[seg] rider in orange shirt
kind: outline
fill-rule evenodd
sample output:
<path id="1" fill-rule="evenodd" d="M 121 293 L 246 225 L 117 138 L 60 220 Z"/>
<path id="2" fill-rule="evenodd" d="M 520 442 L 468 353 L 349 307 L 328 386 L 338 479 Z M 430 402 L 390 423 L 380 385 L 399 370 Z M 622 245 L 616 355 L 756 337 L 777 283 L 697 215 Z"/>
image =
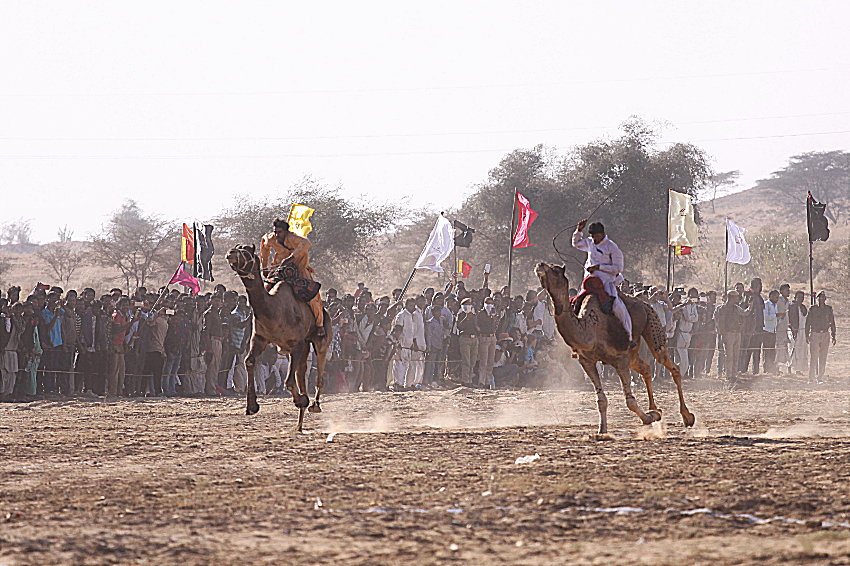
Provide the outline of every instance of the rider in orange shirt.
<path id="1" fill-rule="evenodd" d="M 261 267 L 265 276 L 270 269 L 290 260 L 297 270 L 298 276 L 313 281 L 313 270 L 309 264 L 308 250 L 311 246 L 309 240 L 290 231 L 288 221 L 277 217 L 273 224 L 273 232 L 263 236 L 260 248 L 260 255 Z M 308 303 L 313 311 L 316 321 L 318 336 L 325 336 L 323 325 L 323 306 L 319 293 Z M 269 263 L 270 254 L 273 249 L 274 253 L 271 263 Z"/>

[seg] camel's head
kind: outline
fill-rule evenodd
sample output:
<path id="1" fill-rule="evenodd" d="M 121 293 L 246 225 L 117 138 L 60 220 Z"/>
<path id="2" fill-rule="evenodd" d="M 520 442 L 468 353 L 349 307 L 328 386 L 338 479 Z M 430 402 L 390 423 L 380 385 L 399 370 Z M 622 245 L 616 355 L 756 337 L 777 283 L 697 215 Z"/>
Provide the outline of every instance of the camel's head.
<path id="1" fill-rule="evenodd" d="M 535 271 L 540 281 L 542 287 L 548 292 L 552 299 L 556 316 L 565 310 L 569 302 L 569 282 L 566 275 L 564 266 L 544 263 L 539 263 Z"/>
<path id="2" fill-rule="evenodd" d="M 247 279 L 255 279 L 259 264 L 259 260 L 255 253 L 255 246 L 253 245 L 238 245 L 227 252 L 226 258 L 230 266 L 240 278 Z"/>

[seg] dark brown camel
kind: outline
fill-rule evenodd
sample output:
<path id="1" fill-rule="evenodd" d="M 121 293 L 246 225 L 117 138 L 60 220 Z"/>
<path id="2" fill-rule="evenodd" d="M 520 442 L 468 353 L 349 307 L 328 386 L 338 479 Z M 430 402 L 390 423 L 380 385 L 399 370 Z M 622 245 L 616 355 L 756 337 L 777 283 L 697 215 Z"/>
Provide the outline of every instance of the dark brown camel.
<path id="1" fill-rule="evenodd" d="M 599 434 L 607 434 L 607 401 L 596 366 L 597 361 L 614 367 L 620 377 L 628 408 L 637 414 L 645 425 L 661 419 L 661 411 L 657 408 L 653 395 L 650 366 L 639 357 L 638 348 L 628 349 L 628 338 L 622 325 L 613 314 L 604 314 L 595 295 L 585 297 L 577 316 L 569 301 L 569 284 L 563 266 L 540 263 L 535 270 L 542 285 L 552 299 L 558 331 L 577 356 L 580 363 L 595 386 L 600 417 Z M 682 389 L 682 378 L 680 370 L 668 354 L 665 330 L 653 308 L 642 300 L 627 296 L 621 296 L 632 319 L 634 341 L 644 340 L 655 359 L 670 371 L 678 391 L 680 410 L 685 426 L 693 426 L 696 418 L 686 407 Z M 641 375 L 646 385 L 650 409 L 645 414 L 640 408 L 631 391 L 630 367 Z"/>
<path id="2" fill-rule="evenodd" d="M 255 253 L 255 246 L 239 245 L 229 251 L 226 257 L 229 264 L 240 278 L 246 290 L 249 302 L 254 312 L 253 330 L 250 349 L 246 358 L 246 366 L 248 377 L 246 414 L 251 415 L 259 412 L 254 381 L 254 367 L 256 358 L 261 354 L 269 343 L 276 344 L 279 354 L 290 354 L 290 366 L 284 386 L 292 393 L 295 406 L 299 408 L 297 431 L 302 431 L 305 408 L 314 413 L 321 412 L 320 399 L 324 385 L 324 369 L 331 338 L 330 317 L 325 313 L 324 322 L 325 336 L 319 338 L 313 313 L 308 304 L 297 299 L 288 283 L 277 282 L 271 290 L 267 291 L 260 273 L 260 262 Z M 316 354 L 317 372 L 316 397 L 312 405 L 306 392 L 306 379 L 307 361 L 311 344 Z"/>

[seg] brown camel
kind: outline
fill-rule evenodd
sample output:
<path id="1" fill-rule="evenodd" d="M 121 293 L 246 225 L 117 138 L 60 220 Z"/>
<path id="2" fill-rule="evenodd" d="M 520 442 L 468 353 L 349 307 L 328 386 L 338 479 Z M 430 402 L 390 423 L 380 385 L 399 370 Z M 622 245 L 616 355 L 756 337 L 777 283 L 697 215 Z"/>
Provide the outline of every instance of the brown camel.
<path id="1" fill-rule="evenodd" d="M 259 412 L 254 381 L 254 367 L 256 358 L 261 354 L 269 343 L 276 344 L 279 354 L 290 354 L 290 364 L 285 386 L 292 394 L 295 406 L 299 408 L 297 431 L 302 431 L 305 408 L 309 407 L 309 412 L 321 412 L 320 399 L 324 385 L 324 369 L 331 338 L 330 318 L 326 312 L 324 318 L 325 336 L 318 337 L 315 318 L 309 305 L 296 298 L 290 285 L 280 281 L 268 292 L 261 276 L 259 259 L 255 253 L 255 246 L 239 245 L 229 251 L 226 257 L 229 264 L 240 278 L 246 290 L 249 302 L 254 312 L 253 329 L 250 348 L 246 358 L 246 366 L 248 377 L 246 414 L 251 415 Z M 317 372 L 316 396 L 312 406 L 306 391 L 306 379 L 307 361 L 311 344 L 316 354 Z"/>
<path id="2" fill-rule="evenodd" d="M 579 362 L 593 383 L 597 394 L 597 402 L 600 415 L 599 434 L 607 434 L 607 398 L 603 390 L 596 363 L 601 362 L 615 368 L 621 380 L 628 408 L 639 416 L 645 425 L 661 419 L 661 412 L 655 404 L 652 387 L 651 367 L 639 357 L 638 348 L 629 349 L 627 333 L 615 315 L 602 313 L 598 299 L 594 294 L 584 298 L 577 316 L 569 301 L 569 283 L 566 276 L 564 266 L 540 263 L 535 270 L 542 285 L 552 299 L 558 331 L 577 356 Z M 632 319 L 634 341 L 643 339 L 656 360 L 669 370 L 677 387 L 681 413 L 685 426 L 693 426 L 695 418 L 686 406 L 682 390 L 682 378 L 680 370 L 668 354 L 665 330 L 653 308 L 642 300 L 627 296 L 621 296 Z M 648 393 L 649 409 L 645 414 L 640 408 L 631 391 L 630 367 L 642 376 Z"/>

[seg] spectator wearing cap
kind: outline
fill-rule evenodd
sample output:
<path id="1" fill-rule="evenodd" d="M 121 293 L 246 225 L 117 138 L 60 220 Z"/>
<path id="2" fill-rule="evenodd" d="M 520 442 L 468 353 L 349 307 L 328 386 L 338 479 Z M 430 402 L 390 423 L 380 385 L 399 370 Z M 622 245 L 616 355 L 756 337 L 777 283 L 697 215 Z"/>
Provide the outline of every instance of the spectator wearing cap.
<path id="1" fill-rule="evenodd" d="M 459 336 L 459 340 L 461 359 L 461 383 L 468 386 L 472 386 L 472 374 L 478 355 L 478 323 L 472 299 L 468 297 L 461 300 L 461 310 L 458 314 L 458 321 L 457 325 Z"/>
<path id="2" fill-rule="evenodd" d="M 823 290 L 817 294 L 816 304 L 810 307 L 806 321 L 805 332 L 810 349 L 809 364 L 809 382 L 823 383 L 825 375 L 826 360 L 830 343 L 829 338 L 830 333 L 832 345 L 836 345 L 836 326 L 832 307 L 826 304 L 827 295 Z"/>
<path id="3" fill-rule="evenodd" d="M 476 316 L 476 321 L 478 328 L 478 351 L 479 373 L 478 381 L 481 388 L 486 388 L 493 381 L 493 373 L 494 361 L 496 353 L 496 322 L 494 318 L 494 306 L 485 304 L 479 300 Z"/>

